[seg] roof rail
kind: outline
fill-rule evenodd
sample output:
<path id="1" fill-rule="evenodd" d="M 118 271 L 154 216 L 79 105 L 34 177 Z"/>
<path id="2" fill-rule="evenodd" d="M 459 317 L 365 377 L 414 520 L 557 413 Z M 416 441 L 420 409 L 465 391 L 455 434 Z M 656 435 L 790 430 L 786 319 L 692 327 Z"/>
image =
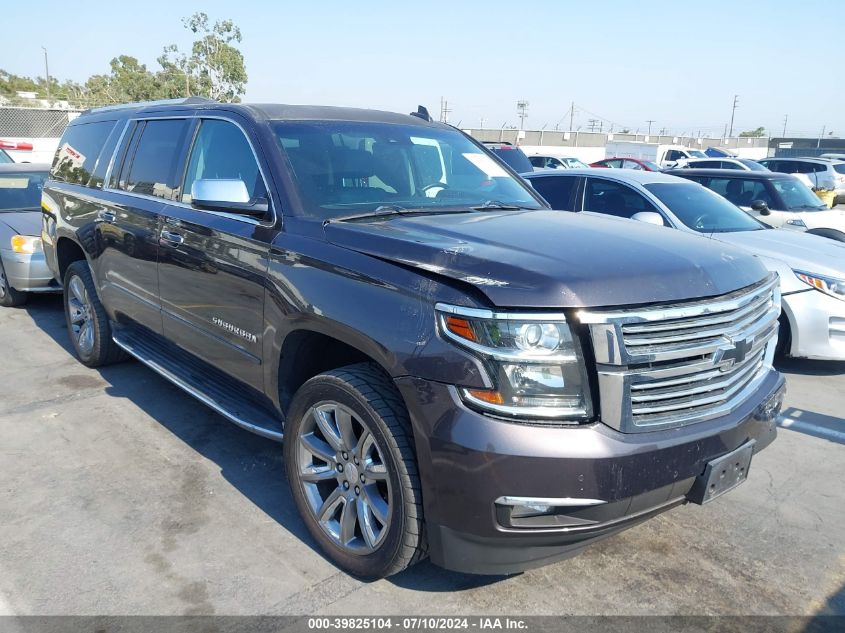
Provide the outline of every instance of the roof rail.
<path id="1" fill-rule="evenodd" d="M 172 99 L 156 100 L 141 102 L 136 102 L 117 104 L 87 109 L 82 114 L 98 113 L 118 110 L 145 107 L 153 107 L 163 105 L 181 105 L 204 104 L 218 103 L 216 100 L 199 96 L 192 96 L 192 97 Z"/>

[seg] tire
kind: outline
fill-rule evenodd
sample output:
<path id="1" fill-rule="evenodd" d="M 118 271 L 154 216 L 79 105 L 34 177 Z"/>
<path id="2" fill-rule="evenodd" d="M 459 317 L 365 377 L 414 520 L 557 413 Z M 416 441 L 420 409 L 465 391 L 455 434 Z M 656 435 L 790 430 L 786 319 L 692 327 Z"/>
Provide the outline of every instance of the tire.
<path id="1" fill-rule="evenodd" d="M 841 242 L 845 242 L 845 233 L 834 229 L 822 228 L 814 229 L 807 231 L 807 233 L 820 236 L 829 238 Z"/>
<path id="2" fill-rule="evenodd" d="M 425 557 L 427 551 L 420 484 L 408 413 L 392 381 L 374 364 L 362 363 L 323 373 L 309 380 L 294 394 L 285 429 L 284 455 L 286 472 L 296 505 L 310 533 L 331 561 L 346 572 L 364 579 L 382 578 L 400 572 Z"/>
<path id="3" fill-rule="evenodd" d="M 7 307 L 14 307 L 24 305 L 28 298 L 28 294 L 24 292 L 20 292 L 11 287 L 6 276 L 5 270 L 3 266 L 2 260 L 0 260 L 0 306 Z"/>
<path id="4" fill-rule="evenodd" d="M 64 305 L 67 328 L 78 359 L 87 367 L 99 367 L 125 360 L 128 356 L 113 342 L 110 324 L 104 308 L 99 300 L 90 270 L 86 261 L 74 261 L 68 268 L 64 277 Z"/>
<path id="5" fill-rule="evenodd" d="M 779 319 L 779 328 L 778 339 L 775 351 L 776 358 L 783 359 L 788 358 L 790 355 L 792 344 L 792 338 L 789 320 L 785 312 L 781 312 Z"/>

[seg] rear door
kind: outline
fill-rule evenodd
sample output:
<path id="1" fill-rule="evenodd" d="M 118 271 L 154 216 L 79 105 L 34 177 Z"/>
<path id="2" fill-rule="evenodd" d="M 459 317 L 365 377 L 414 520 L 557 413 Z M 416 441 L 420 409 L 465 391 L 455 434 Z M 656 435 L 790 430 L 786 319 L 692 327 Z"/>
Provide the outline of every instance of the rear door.
<path id="1" fill-rule="evenodd" d="M 167 205 L 160 232 L 159 278 L 164 335 L 181 347 L 249 385 L 263 391 L 262 350 L 264 299 L 264 282 L 268 265 L 269 246 L 276 233 L 273 210 L 263 219 L 235 213 L 204 210 L 193 206 L 191 194 L 193 182 L 202 179 L 238 179 L 244 182 L 252 199 L 268 198 L 267 183 L 259 166 L 260 147 L 252 142 L 245 131 L 248 121 L 228 117 L 200 119 L 187 160 L 178 200 Z"/>
<path id="2" fill-rule="evenodd" d="M 188 136 L 189 118 L 144 119 L 130 121 L 124 132 L 113 166 L 98 200 L 96 234 L 100 254 L 96 266 L 102 300 L 115 318 L 127 317 L 153 332 L 160 333 L 162 329 L 157 263 L 159 250 L 158 235 L 164 204 L 176 195 L 179 179 L 179 167 L 182 162 Z"/>

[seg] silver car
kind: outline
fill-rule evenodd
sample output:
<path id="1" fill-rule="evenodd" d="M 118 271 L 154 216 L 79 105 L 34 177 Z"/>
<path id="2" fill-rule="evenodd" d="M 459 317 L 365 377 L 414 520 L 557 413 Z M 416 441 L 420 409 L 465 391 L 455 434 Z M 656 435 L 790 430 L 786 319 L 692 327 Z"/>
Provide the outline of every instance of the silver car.
<path id="1" fill-rule="evenodd" d="M 615 170 L 570 170 L 563 172 L 546 171 L 523 175 L 555 209 L 594 212 L 662 225 L 740 246 L 755 254 L 768 269 L 779 274 L 783 296 L 779 348 L 782 353 L 795 357 L 831 360 L 845 360 L 845 243 L 810 234 L 770 228 L 753 218 L 719 195 L 694 182 L 661 173 L 619 169 Z"/>
<path id="2" fill-rule="evenodd" d="M 56 292 L 59 288 L 46 264 L 41 242 L 41 189 L 48 175 L 49 166 L 45 164 L 0 164 L 0 306 L 9 307 L 25 303 L 29 292 Z"/>

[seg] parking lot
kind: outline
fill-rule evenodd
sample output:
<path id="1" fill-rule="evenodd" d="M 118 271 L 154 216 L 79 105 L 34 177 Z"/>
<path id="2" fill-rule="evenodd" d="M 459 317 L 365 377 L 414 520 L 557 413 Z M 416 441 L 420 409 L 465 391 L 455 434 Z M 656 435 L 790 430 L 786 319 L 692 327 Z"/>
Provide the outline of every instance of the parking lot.
<path id="1" fill-rule="evenodd" d="M 782 368 L 788 375 L 785 421 L 777 442 L 754 459 L 749 482 L 710 505 L 681 507 L 592 547 L 579 557 L 512 577 L 476 577 L 446 572 L 426 562 L 387 580 L 364 584 L 338 570 L 320 555 L 300 520 L 286 489 L 279 445 L 239 430 L 135 361 L 94 371 L 81 366 L 71 354 L 59 297 L 39 297 L 24 308 L 0 311 L 0 343 L 4 352 L 0 426 L 0 614 L 349 614 L 845 614 L 845 511 L 841 488 L 845 469 L 844 364 L 791 361 Z"/>

